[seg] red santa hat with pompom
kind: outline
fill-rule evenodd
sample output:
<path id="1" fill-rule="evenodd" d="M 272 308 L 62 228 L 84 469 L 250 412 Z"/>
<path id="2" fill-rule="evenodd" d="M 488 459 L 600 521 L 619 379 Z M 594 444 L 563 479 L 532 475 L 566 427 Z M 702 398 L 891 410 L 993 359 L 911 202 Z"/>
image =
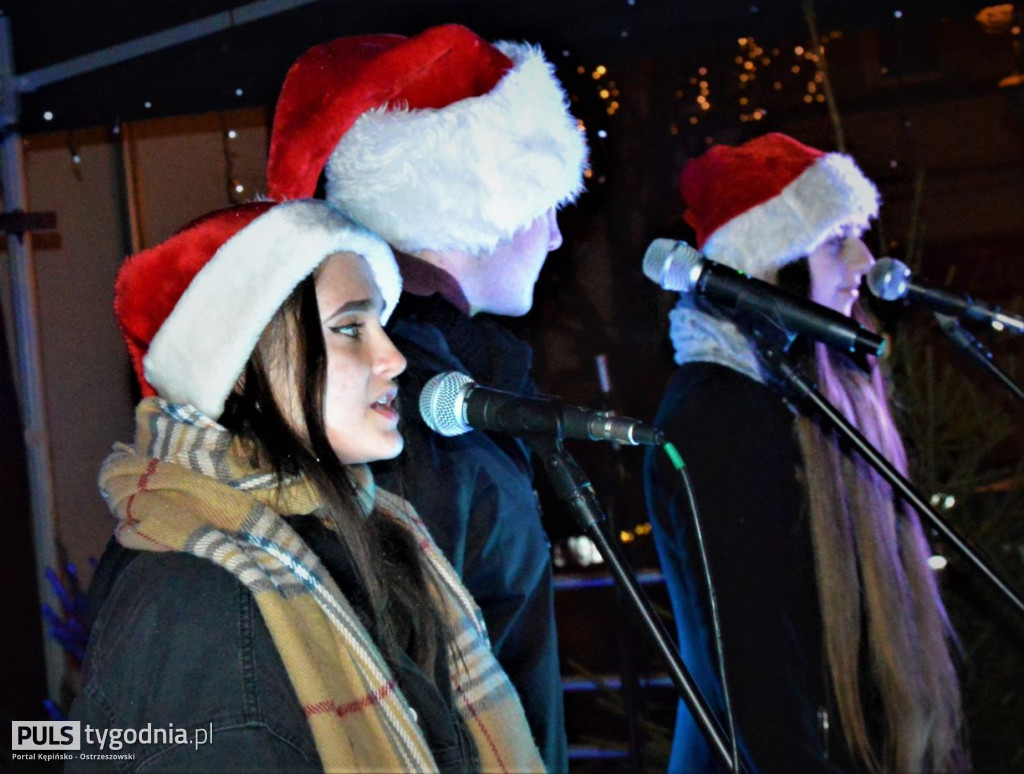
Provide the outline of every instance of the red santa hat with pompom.
<path id="1" fill-rule="evenodd" d="M 711 259 L 760 278 L 772 281 L 779 268 L 808 254 L 847 224 L 864 227 L 878 213 L 879 193 L 849 156 L 815 150 L 781 133 L 770 133 L 737 146 L 714 146 L 684 166 L 680 181 L 681 194 L 686 207 L 685 219 L 695 230 L 699 249 Z"/>
<path id="2" fill-rule="evenodd" d="M 199 218 L 159 245 L 128 258 L 121 267 L 115 286 L 114 308 L 144 397 L 158 395 L 172 402 L 190 404 L 215 421 L 222 415 L 225 400 L 235 385 L 267 324 L 296 286 L 332 253 L 349 252 L 364 256 L 384 299 L 384 320 L 397 304 L 402 280 L 391 248 L 381 239 L 321 200 L 301 200 L 283 203 L 257 202 L 220 210 Z"/>
<path id="3" fill-rule="evenodd" d="M 299 58 L 287 74 L 274 116 L 267 171 L 268 197 L 280 200 L 313 195 L 322 171 L 326 176 L 326 199 L 403 251 L 458 249 L 474 254 L 488 252 L 551 208 L 573 201 L 581 190 L 587 152 L 583 131 L 568 110 L 566 98 L 550 64 L 537 47 L 507 42 L 489 43 L 464 27 L 444 24 L 415 36 L 369 35 L 342 38 L 314 47 Z"/>

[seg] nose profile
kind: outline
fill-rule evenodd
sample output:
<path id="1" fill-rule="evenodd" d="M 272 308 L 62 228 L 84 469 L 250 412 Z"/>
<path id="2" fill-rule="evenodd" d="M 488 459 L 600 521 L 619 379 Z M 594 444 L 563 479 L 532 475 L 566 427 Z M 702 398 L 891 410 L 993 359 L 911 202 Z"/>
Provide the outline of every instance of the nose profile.
<path id="1" fill-rule="evenodd" d="M 861 275 L 866 274 L 875 263 L 875 259 L 870 250 L 861 238 L 852 236 L 844 240 L 844 262 L 849 272 Z"/>
<path id="2" fill-rule="evenodd" d="M 563 240 L 557 220 L 557 213 L 555 208 L 550 208 L 547 213 L 548 226 L 549 230 L 548 253 L 558 249 L 562 245 Z"/>
<path id="3" fill-rule="evenodd" d="M 379 373 L 389 379 L 393 379 L 405 371 L 407 366 L 407 360 L 394 344 L 390 338 L 386 333 L 382 332 L 383 339 L 381 343 L 381 349 L 376 359 L 376 365 Z"/>

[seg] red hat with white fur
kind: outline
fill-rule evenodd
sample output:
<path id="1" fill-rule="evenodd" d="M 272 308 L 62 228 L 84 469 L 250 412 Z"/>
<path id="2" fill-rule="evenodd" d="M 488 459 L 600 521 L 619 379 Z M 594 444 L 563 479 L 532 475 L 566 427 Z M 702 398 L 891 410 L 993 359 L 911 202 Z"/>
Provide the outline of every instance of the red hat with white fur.
<path id="1" fill-rule="evenodd" d="M 471 253 L 487 252 L 551 208 L 574 200 L 581 190 L 587 152 L 584 135 L 549 64 L 538 48 L 509 42 L 489 43 L 464 27 L 444 24 L 408 38 L 400 35 L 368 35 L 340 38 L 307 51 L 289 70 L 276 107 L 267 170 L 268 196 L 280 200 L 313 195 L 321 172 L 326 174 L 328 200 L 403 251 L 456 248 Z"/>
<path id="2" fill-rule="evenodd" d="M 783 265 L 807 255 L 846 224 L 864 226 L 878 213 L 879 193 L 848 155 L 817 151 L 781 133 L 770 133 L 738 146 L 715 146 L 685 165 L 680 180 L 681 195 L 686 206 L 685 220 L 695 229 L 699 248 L 708 258 L 769 281 Z"/>
<path id="3" fill-rule="evenodd" d="M 120 269 L 115 288 L 114 308 L 144 397 L 158 394 L 171 402 L 190 404 L 215 421 L 220 417 L 227 399 L 265 328 L 292 290 L 325 259 L 336 252 L 351 252 L 365 257 L 385 301 L 384 318 L 396 307 L 401 288 L 401 277 L 391 249 L 384 241 L 321 200 L 300 200 L 283 203 L 257 202 L 216 211 L 192 222 L 162 244 L 128 258 Z"/>

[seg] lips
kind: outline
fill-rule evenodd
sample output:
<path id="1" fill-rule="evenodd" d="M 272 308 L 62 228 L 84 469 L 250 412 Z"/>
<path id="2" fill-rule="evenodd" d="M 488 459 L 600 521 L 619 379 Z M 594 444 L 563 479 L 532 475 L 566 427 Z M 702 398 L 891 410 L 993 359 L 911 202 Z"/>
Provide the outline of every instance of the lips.
<path id="1" fill-rule="evenodd" d="M 389 419 L 397 420 L 398 416 L 397 410 L 394 404 L 397 398 L 398 392 L 397 388 L 390 389 L 371 404 L 371 408 Z"/>

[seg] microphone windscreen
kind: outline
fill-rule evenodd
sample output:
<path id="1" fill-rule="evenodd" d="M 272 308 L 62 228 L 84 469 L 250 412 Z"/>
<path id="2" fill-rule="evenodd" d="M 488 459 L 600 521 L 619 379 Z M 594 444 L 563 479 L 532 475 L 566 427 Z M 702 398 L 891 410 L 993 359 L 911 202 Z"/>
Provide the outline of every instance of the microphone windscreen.
<path id="1" fill-rule="evenodd" d="M 462 404 L 467 391 L 474 383 L 470 376 L 457 372 L 448 372 L 435 375 L 425 384 L 419 399 L 419 410 L 422 418 L 431 430 L 441 435 L 450 437 L 463 434 L 473 429 L 464 420 L 462 414 Z"/>
<path id="2" fill-rule="evenodd" d="M 647 249 L 643 261 L 643 273 L 650 279 L 664 289 L 682 292 L 692 292 L 695 282 L 695 269 L 699 268 L 703 259 L 701 253 L 684 242 L 661 238 L 654 240 Z"/>
<path id="3" fill-rule="evenodd" d="M 911 273 L 909 268 L 902 262 L 892 258 L 885 257 L 878 259 L 867 275 L 866 283 L 871 293 L 880 300 L 891 301 L 900 299 L 906 296 Z"/>

